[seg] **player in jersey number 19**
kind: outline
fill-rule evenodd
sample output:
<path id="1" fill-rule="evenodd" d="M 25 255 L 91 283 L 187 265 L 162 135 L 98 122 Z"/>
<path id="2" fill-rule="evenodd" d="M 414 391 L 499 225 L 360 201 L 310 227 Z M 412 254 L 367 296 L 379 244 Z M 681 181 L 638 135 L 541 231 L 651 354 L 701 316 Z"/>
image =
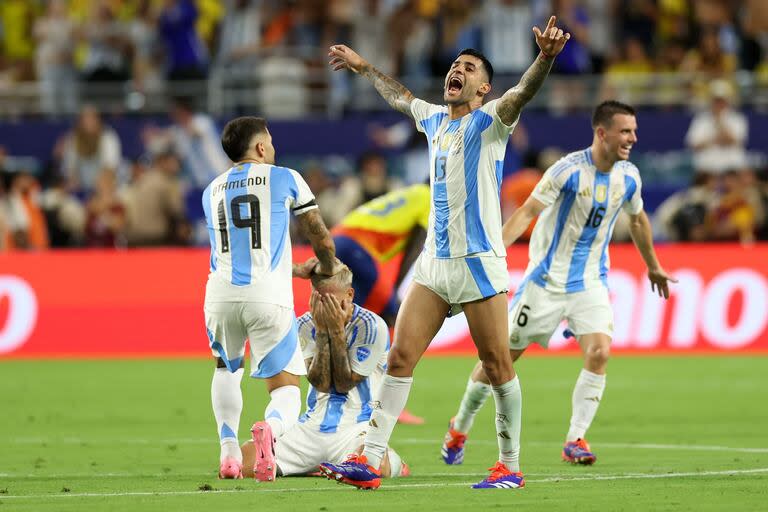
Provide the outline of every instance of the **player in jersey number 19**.
<path id="1" fill-rule="evenodd" d="M 343 266 L 335 259 L 335 247 L 318 211 L 311 191 L 297 171 L 275 165 L 275 150 L 264 118 L 242 117 L 229 122 L 222 132 L 222 148 L 235 165 L 214 179 L 204 191 L 202 199 L 211 246 L 210 271 L 206 287 L 204 307 L 206 330 L 211 350 L 216 362 L 211 391 L 212 404 L 221 446 L 219 477 L 224 478 L 242 478 L 242 455 L 238 440 L 238 430 L 243 401 L 240 385 L 244 370 L 245 340 L 249 340 L 251 352 L 251 377 L 265 380 L 271 399 L 265 411 L 265 425 L 269 426 L 269 436 L 278 437 L 297 420 L 300 409 L 299 376 L 306 373 L 297 336 L 296 318 L 293 309 L 291 276 L 307 278 L 314 272 L 333 275 Z M 293 266 L 289 229 L 291 212 L 310 241 L 318 259 Z"/>

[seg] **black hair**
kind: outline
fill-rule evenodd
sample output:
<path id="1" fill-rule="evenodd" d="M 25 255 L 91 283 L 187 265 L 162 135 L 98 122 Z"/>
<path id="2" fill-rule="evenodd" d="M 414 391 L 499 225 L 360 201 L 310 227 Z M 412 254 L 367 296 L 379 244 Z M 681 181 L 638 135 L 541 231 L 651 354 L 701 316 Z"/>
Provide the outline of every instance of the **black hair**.
<path id="1" fill-rule="evenodd" d="M 610 127 L 614 114 L 625 114 L 635 116 L 636 112 L 632 106 L 615 100 L 610 100 L 600 103 L 594 110 L 592 118 L 592 125 L 593 129 L 600 125 L 606 127 Z"/>
<path id="2" fill-rule="evenodd" d="M 490 84 L 492 81 L 494 73 L 493 67 L 490 62 L 484 54 L 477 50 L 472 48 L 467 48 L 462 50 L 461 50 L 457 56 L 458 57 L 462 55 L 469 55 L 478 58 L 482 63 L 485 69 L 488 76 L 488 83 Z"/>
<path id="3" fill-rule="evenodd" d="M 246 116 L 236 118 L 228 122 L 224 128 L 221 138 L 222 148 L 232 162 L 237 162 L 242 160 L 247 152 L 253 137 L 261 133 L 266 133 L 267 129 L 267 124 L 265 119 L 257 117 Z"/>

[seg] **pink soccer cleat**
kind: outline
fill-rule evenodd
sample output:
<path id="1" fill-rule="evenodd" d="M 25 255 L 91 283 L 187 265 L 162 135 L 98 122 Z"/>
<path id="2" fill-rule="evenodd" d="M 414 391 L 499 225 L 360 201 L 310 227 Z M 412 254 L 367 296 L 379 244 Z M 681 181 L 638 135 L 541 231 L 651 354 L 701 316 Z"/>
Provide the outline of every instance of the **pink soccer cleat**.
<path id="1" fill-rule="evenodd" d="M 243 479 L 242 470 L 242 464 L 233 457 L 227 457 L 220 463 L 219 475 L 218 475 L 220 479 Z"/>
<path id="2" fill-rule="evenodd" d="M 254 478 L 259 481 L 266 482 L 274 481 L 276 477 L 277 467 L 275 459 L 275 440 L 270 425 L 265 420 L 254 424 L 251 430 L 255 451 Z"/>

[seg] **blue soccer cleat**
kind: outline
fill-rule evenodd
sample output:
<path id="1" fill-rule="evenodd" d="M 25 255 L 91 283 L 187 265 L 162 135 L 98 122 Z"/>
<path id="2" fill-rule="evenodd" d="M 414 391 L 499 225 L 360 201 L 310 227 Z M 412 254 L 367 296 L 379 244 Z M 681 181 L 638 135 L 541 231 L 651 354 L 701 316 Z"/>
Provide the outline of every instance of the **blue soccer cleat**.
<path id="1" fill-rule="evenodd" d="M 515 489 L 525 487 L 525 482 L 522 472 L 511 472 L 502 462 L 497 462 L 495 466 L 489 468 L 491 475 L 482 481 L 472 486 L 475 489 Z"/>
<path id="2" fill-rule="evenodd" d="M 468 436 L 453 429 L 455 418 L 452 418 L 449 423 L 449 429 L 445 436 L 441 451 L 441 454 L 444 462 L 449 465 L 458 465 L 463 463 L 464 455 L 464 445 Z"/>
<path id="3" fill-rule="evenodd" d="M 586 440 L 580 438 L 575 441 L 565 443 L 562 453 L 562 460 L 575 464 L 590 465 L 596 463 L 596 456 L 592 453 L 589 445 Z"/>
<path id="4" fill-rule="evenodd" d="M 359 489 L 375 489 L 379 487 L 381 483 L 381 476 L 380 471 L 368 464 L 367 459 L 364 455 L 352 454 L 343 462 L 339 464 L 334 464 L 326 462 L 320 464 L 319 469 L 327 479 L 353 486 Z"/>

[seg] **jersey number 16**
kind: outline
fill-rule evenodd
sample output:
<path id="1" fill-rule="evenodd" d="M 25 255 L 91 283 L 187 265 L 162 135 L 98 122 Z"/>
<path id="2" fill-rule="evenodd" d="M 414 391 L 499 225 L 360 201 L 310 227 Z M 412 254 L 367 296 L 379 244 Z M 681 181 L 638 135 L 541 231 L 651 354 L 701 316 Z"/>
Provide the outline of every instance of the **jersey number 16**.
<path id="1" fill-rule="evenodd" d="M 260 203 L 257 196 L 249 194 L 234 197 L 230 202 L 231 220 L 235 228 L 245 229 L 250 227 L 251 233 L 251 249 L 261 249 Z M 218 208 L 219 228 L 222 244 L 221 253 L 227 253 L 230 249 L 228 229 L 225 213 L 225 203 L 223 198 L 219 203 Z M 242 218 L 241 205 L 248 204 L 252 215 L 246 218 Z"/>

